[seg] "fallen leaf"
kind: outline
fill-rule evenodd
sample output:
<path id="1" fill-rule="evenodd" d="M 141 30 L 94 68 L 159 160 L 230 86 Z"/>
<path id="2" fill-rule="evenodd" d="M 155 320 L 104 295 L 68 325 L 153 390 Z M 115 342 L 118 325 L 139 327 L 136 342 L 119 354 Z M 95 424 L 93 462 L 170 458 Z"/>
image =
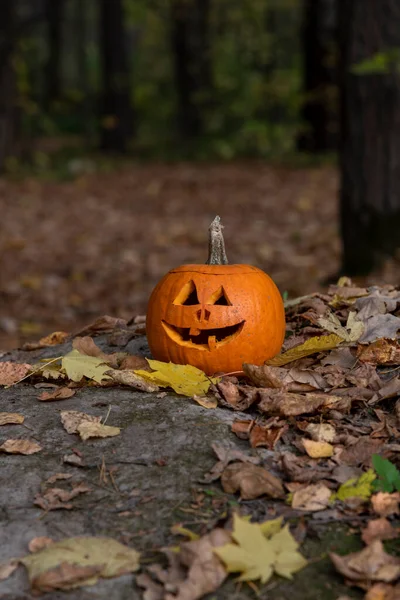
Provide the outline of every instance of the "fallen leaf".
<path id="1" fill-rule="evenodd" d="M 261 399 L 258 405 L 259 410 L 269 415 L 278 415 L 284 417 L 298 416 L 304 414 L 311 414 L 319 410 L 336 410 L 342 412 L 348 412 L 351 407 L 351 399 L 337 395 L 310 393 L 304 395 L 286 392 L 279 390 L 270 390 L 260 389 L 259 394 Z"/>
<path id="2" fill-rule="evenodd" d="M 321 480 L 322 479 L 328 479 L 332 474 L 332 468 L 327 466 L 320 466 L 316 464 L 314 459 L 311 459 L 307 456 L 297 456 L 292 453 L 285 451 L 280 456 L 281 469 L 287 474 L 290 480 L 300 483 L 313 483 Z"/>
<path id="3" fill-rule="evenodd" d="M 201 396 L 207 394 L 210 385 L 218 382 L 218 378 L 210 378 L 202 371 L 190 365 L 180 365 L 147 359 L 150 367 L 153 369 L 153 372 L 138 370 L 134 373 L 147 381 L 155 384 L 160 387 L 171 387 L 176 393 L 191 397 L 195 395 Z"/>
<path id="4" fill-rule="evenodd" d="M 366 343 L 371 343 L 381 338 L 392 339 L 396 339 L 398 330 L 400 329 L 400 318 L 390 314 L 377 314 L 363 321 L 365 326 L 365 331 L 358 341 L 363 344 Z"/>
<path id="5" fill-rule="evenodd" d="M 400 575 L 400 558 L 391 556 L 385 552 L 381 540 L 376 540 L 361 551 L 342 556 L 332 553 L 329 554 L 332 561 L 336 569 L 349 580 L 367 590 L 370 581 L 380 581 L 388 583 L 396 580 Z"/>
<path id="6" fill-rule="evenodd" d="M 86 440 L 90 438 L 97 437 L 101 438 L 112 437 L 119 435 L 122 430 L 118 427 L 110 426 L 84 420 L 78 425 L 77 430 L 82 440 Z"/>
<path id="7" fill-rule="evenodd" d="M 139 567 L 139 553 L 133 549 L 129 548 L 110 538 L 98 537 L 75 537 L 56 542 L 40 551 L 19 559 L 27 567 L 32 593 L 50 592 L 56 590 L 66 590 L 87 585 L 93 585 L 101 577 L 107 578 L 119 576 L 123 574 L 137 571 Z"/>
<path id="8" fill-rule="evenodd" d="M 309 369 L 303 369 L 295 368 L 289 369 L 273 366 L 266 364 L 260 366 L 243 363 L 243 370 L 252 383 L 259 387 L 268 387 L 277 389 L 282 388 L 288 391 L 297 392 L 317 390 L 326 388 L 327 384 L 322 375 Z"/>
<path id="9" fill-rule="evenodd" d="M 24 416 L 18 413 L 14 413 L 0 412 L 0 427 L 1 425 L 14 424 L 22 424 L 24 421 Z"/>
<path id="10" fill-rule="evenodd" d="M 252 448 L 261 447 L 265 447 L 271 450 L 273 450 L 275 446 L 284 433 L 288 430 L 288 425 L 283 422 L 279 426 L 269 425 L 268 424 L 264 425 L 255 424 L 251 429 L 249 438 L 250 440 L 250 444 Z"/>
<path id="11" fill-rule="evenodd" d="M 204 408 L 210 409 L 214 409 L 218 407 L 218 403 L 216 398 L 212 398 L 205 396 L 195 396 L 197 395 L 193 396 L 193 400 L 198 404 Z"/>
<path id="12" fill-rule="evenodd" d="M 74 476 L 70 473 L 56 473 L 48 478 L 45 483 L 48 484 L 52 484 L 59 480 L 68 480 L 72 478 Z"/>
<path id="13" fill-rule="evenodd" d="M 232 423 L 231 430 L 238 438 L 247 440 L 249 439 L 251 430 L 255 423 L 255 420 L 243 420 L 237 419 Z"/>
<path id="14" fill-rule="evenodd" d="M 138 389 L 140 391 L 149 392 L 151 393 L 159 391 L 159 386 L 153 383 L 149 382 L 142 377 L 136 374 L 137 372 L 129 370 L 122 370 L 110 369 L 105 371 L 105 374 L 110 377 L 117 383 Z"/>
<path id="15" fill-rule="evenodd" d="M 344 341 L 341 337 L 335 334 L 331 334 L 327 336 L 316 336 L 309 339 L 302 344 L 291 349 L 286 352 L 266 361 L 266 365 L 277 366 L 282 366 L 289 363 L 304 357 L 321 352 L 323 352 L 337 347 Z"/>
<path id="16" fill-rule="evenodd" d="M 383 443 L 383 440 L 379 438 L 372 438 L 365 436 L 358 439 L 355 443 L 348 447 L 341 453 L 340 458 L 341 462 L 350 465 L 358 465 L 371 466 L 372 455 L 378 452 Z"/>
<path id="17" fill-rule="evenodd" d="M 37 552 L 45 548 L 54 543 L 54 540 L 48 537 L 42 536 L 33 538 L 32 539 L 29 543 L 28 548 L 31 553 Z"/>
<path id="18" fill-rule="evenodd" d="M 105 315 L 98 318 L 91 324 L 85 327 L 75 334 L 75 336 L 86 336 L 94 334 L 106 333 L 112 331 L 117 328 L 126 328 L 127 324 L 125 320 Z"/>
<path id="19" fill-rule="evenodd" d="M 16 363 L 8 361 L 0 362 L 0 385 L 6 386 L 11 385 L 21 380 L 28 374 L 32 367 L 30 364 L 24 363 Z"/>
<path id="20" fill-rule="evenodd" d="M 40 347 L 45 347 L 58 345 L 64 343 L 65 341 L 69 336 L 70 335 L 66 332 L 62 331 L 55 331 L 39 340 Z"/>
<path id="21" fill-rule="evenodd" d="M 94 423 L 100 423 L 101 417 L 90 415 L 77 411 L 61 411 L 60 415 L 62 423 L 64 427 L 69 434 L 76 433 L 78 432 L 78 426 L 84 421 Z"/>
<path id="22" fill-rule="evenodd" d="M 346 326 L 342 326 L 340 320 L 330 311 L 327 316 L 321 317 L 318 320 L 318 324 L 326 330 L 339 336 L 346 342 L 355 342 L 360 338 L 364 331 L 365 327 L 363 323 L 357 319 L 357 316 L 355 312 L 351 311 L 348 316 Z"/>
<path id="23" fill-rule="evenodd" d="M 308 455 L 312 458 L 327 458 L 332 456 L 334 449 L 332 445 L 327 442 L 315 441 L 304 438 L 302 441 L 304 447 Z"/>
<path id="24" fill-rule="evenodd" d="M 271 577 L 274 572 L 286 578 L 292 578 L 292 574 L 306 566 L 307 562 L 298 551 L 298 544 L 291 535 L 287 526 L 268 538 L 264 535 L 259 524 L 251 523 L 235 514 L 232 537 L 235 542 L 214 550 L 217 555 L 224 563 L 228 572 L 240 572 L 239 581 L 248 581 L 260 579 L 262 583 L 266 583 Z"/>
<path id="25" fill-rule="evenodd" d="M 43 448 L 36 442 L 24 439 L 7 439 L 0 447 L 0 451 L 11 454 L 17 454 L 30 455 L 38 452 Z"/>
<path id="26" fill-rule="evenodd" d="M 382 540 L 394 539 L 399 536 L 399 531 L 393 528 L 390 522 L 385 518 L 380 518 L 372 520 L 367 523 L 367 527 L 362 531 L 362 539 L 367 546 L 376 540 Z"/>
<path id="27" fill-rule="evenodd" d="M 226 467 L 221 476 L 221 483 L 224 491 L 232 494 L 240 490 L 240 495 L 243 500 L 247 500 L 257 498 L 264 495 L 274 498 L 283 498 L 285 494 L 282 483 L 279 479 L 262 467 L 247 463 L 233 463 Z"/>
<path id="28" fill-rule="evenodd" d="M 215 554 L 218 549 L 226 544 L 230 541 L 230 536 L 228 532 L 220 528 L 216 528 L 208 534 L 195 541 L 185 542 L 181 544 L 178 559 L 181 565 L 184 565 L 188 570 L 185 580 L 176 582 L 176 595 L 167 593 L 164 600 L 197 600 L 219 588 L 227 576 L 227 572 Z"/>
<path id="29" fill-rule="evenodd" d="M 222 473 L 230 462 L 239 461 L 254 464 L 259 464 L 262 460 L 258 457 L 248 455 L 241 451 L 234 448 L 226 447 L 216 444 L 212 444 L 212 448 L 214 452 L 219 460 L 213 467 L 210 472 L 205 475 L 203 479 L 203 483 L 209 483 L 218 479 L 219 479 Z"/>
<path id="30" fill-rule="evenodd" d="M 140 588 L 144 588 L 143 600 L 164 600 L 165 595 L 164 592 L 164 586 L 159 583 L 155 582 L 152 578 L 148 573 L 140 573 L 136 578 L 136 583 Z"/>
<path id="31" fill-rule="evenodd" d="M 70 398 L 75 395 L 76 391 L 67 387 L 61 387 L 51 392 L 47 392 L 45 391 L 37 397 L 38 400 L 43 401 L 61 400 Z"/>
<path id="32" fill-rule="evenodd" d="M 149 366 L 147 361 L 144 356 L 136 355 L 127 355 L 122 361 L 120 367 L 121 370 L 134 370 L 143 369 L 148 370 Z"/>
<path id="33" fill-rule="evenodd" d="M 102 383 L 103 380 L 109 378 L 105 374 L 109 367 L 100 359 L 82 354 L 76 350 L 72 350 L 62 358 L 61 364 L 62 368 L 66 373 L 69 379 L 76 382 L 80 382 L 85 377 L 98 383 Z"/>
<path id="34" fill-rule="evenodd" d="M 331 491 L 327 486 L 322 483 L 317 483 L 298 489 L 293 493 L 291 505 L 293 509 L 313 512 L 323 510 L 330 505 Z"/>
<path id="35" fill-rule="evenodd" d="M 372 586 L 367 592 L 363 600 L 400 600 L 400 584 L 393 586 L 389 584 L 383 583 L 377 583 Z"/>
<path id="36" fill-rule="evenodd" d="M 383 517 L 386 517 L 395 514 L 399 514 L 400 492 L 391 493 L 379 492 L 371 497 L 371 501 L 374 512 Z"/>
<path id="37" fill-rule="evenodd" d="M 397 342 L 386 340 L 388 339 L 379 339 L 376 341 L 366 346 L 360 345 L 357 350 L 357 357 L 359 361 L 369 363 L 376 365 L 387 364 L 400 364 L 400 349 Z"/>
<path id="38" fill-rule="evenodd" d="M 83 483 L 81 483 L 69 490 L 58 488 L 50 488 L 41 494 L 39 493 L 35 495 L 34 504 L 46 511 L 49 511 L 61 509 L 71 510 L 74 506 L 70 501 L 80 494 L 89 492 L 92 489 Z"/>
<path id="39" fill-rule="evenodd" d="M 357 361 L 357 357 L 353 355 L 350 348 L 346 347 L 341 347 L 333 350 L 325 357 L 321 361 L 321 365 L 334 365 L 344 369 L 352 369 L 356 365 Z"/>
<path id="40" fill-rule="evenodd" d="M 250 386 L 240 386 L 228 381 L 222 381 L 217 384 L 217 388 L 222 397 L 220 400 L 221 404 L 238 411 L 242 411 L 246 410 L 258 400 L 258 389 Z"/>
<path id="41" fill-rule="evenodd" d="M 12 573 L 18 568 L 19 564 L 19 560 L 15 558 L 13 558 L 4 563 L 0 563 L 0 581 L 2 581 L 6 579 L 11 576 Z"/>
<path id="42" fill-rule="evenodd" d="M 336 434 L 336 430 L 332 425 L 324 423 L 315 424 L 313 423 L 309 423 L 304 431 L 309 434 L 313 441 L 318 442 L 326 442 L 330 443 L 334 441 Z"/>
<path id="43" fill-rule="evenodd" d="M 356 497 L 366 501 L 371 497 L 373 491 L 372 484 L 376 477 L 375 473 L 371 468 L 365 473 L 361 474 L 359 478 L 352 478 L 342 484 L 336 493 L 332 495 L 332 500 L 337 499 L 341 501 L 346 501 L 347 499 Z"/>

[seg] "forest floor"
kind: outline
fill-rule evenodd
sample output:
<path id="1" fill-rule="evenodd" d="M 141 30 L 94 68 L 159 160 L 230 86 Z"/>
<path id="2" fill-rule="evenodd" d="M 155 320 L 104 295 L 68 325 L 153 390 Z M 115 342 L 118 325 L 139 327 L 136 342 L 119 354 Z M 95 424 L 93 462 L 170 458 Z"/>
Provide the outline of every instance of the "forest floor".
<path id="1" fill-rule="evenodd" d="M 228 257 L 231 263 L 251 263 L 267 271 L 277 283 L 281 291 L 292 297 L 324 289 L 326 278 L 334 276 L 339 267 L 340 247 L 337 204 L 338 177 L 334 167 L 297 168 L 279 167 L 253 161 L 227 164 L 126 164 L 118 171 L 83 174 L 72 181 L 56 182 L 27 178 L 22 181 L 0 180 L 1 237 L 0 242 L 0 351 L 16 347 L 28 339 L 38 338 L 55 330 L 75 331 L 99 315 L 106 314 L 126 318 L 145 312 L 148 295 L 158 279 L 171 268 L 182 263 L 202 263 L 207 256 L 207 227 L 217 213 L 224 223 Z M 374 283 L 397 282 L 400 266 L 390 263 L 382 273 L 372 275 L 369 280 Z"/>

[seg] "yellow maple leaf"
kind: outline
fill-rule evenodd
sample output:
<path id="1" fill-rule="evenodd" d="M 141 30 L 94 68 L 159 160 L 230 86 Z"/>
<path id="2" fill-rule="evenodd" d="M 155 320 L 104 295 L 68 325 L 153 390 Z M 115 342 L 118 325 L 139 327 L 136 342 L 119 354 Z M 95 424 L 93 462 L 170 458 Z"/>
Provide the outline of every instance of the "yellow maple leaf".
<path id="1" fill-rule="evenodd" d="M 202 370 L 190 365 L 180 365 L 147 359 L 149 366 L 153 369 L 153 373 L 143 370 L 136 370 L 133 372 L 147 381 L 155 384 L 161 387 L 171 387 L 176 393 L 191 397 L 195 395 L 200 396 L 205 395 L 208 391 L 211 384 L 219 382 L 219 378 L 210 378 Z"/>
<path id="2" fill-rule="evenodd" d="M 337 347 L 341 343 L 343 342 L 343 338 L 335 334 L 332 334 L 324 336 L 316 336 L 309 339 L 305 342 L 267 361 L 266 364 L 272 366 L 282 366 L 301 358 L 320 352 L 330 350 Z"/>
<path id="3" fill-rule="evenodd" d="M 73 350 L 63 357 L 62 356 L 61 367 L 66 373 L 68 378 L 73 381 L 78 382 L 84 377 L 100 383 L 105 379 L 110 378 L 104 373 L 109 370 L 109 365 L 107 365 L 100 359 L 82 354 L 77 350 Z"/>
<path id="4" fill-rule="evenodd" d="M 245 518 L 234 514 L 234 525 L 232 537 L 236 543 L 229 544 L 213 550 L 223 562 L 228 572 L 240 572 L 239 581 L 261 580 L 262 584 L 268 581 L 274 572 L 284 577 L 291 578 L 292 574 L 304 567 L 307 563 L 303 556 L 297 551 L 298 544 L 291 535 L 287 525 L 277 532 L 278 520 L 271 522 L 265 529 L 268 533 L 264 534 L 262 529 L 266 524 L 251 523 Z"/>

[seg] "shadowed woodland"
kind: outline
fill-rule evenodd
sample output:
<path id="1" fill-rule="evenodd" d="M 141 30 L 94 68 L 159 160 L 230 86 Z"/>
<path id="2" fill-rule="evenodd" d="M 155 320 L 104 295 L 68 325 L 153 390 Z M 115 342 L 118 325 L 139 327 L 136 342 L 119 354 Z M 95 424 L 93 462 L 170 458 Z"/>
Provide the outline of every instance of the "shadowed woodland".
<path id="1" fill-rule="evenodd" d="M 291 297 L 317 289 L 341 273 L 364 276 L 373 273 L 374 281 L 395 281 L 398 277 L 397 257 L 399 214 L 398 173 L 399 107 L 397 1 L 389 2 L 387 11 L 380 11 L 372 1 L 365 3 L 328 0 L 250 0 L 240 3 L 206 0 L 137 1 L 5 0 L 0 5 L 0 166 L 3 176 L 0 182 L 1 224 L 1 294 L 0 323 L 2 347 L 11 347 L 28 336 L 44 334 L 53 328 L 72 329 L 97 313 L 117 313 L 124 317 L 144 312 L 149 292 L 162 273 L 178 263 L 203 261 L 207 225 L 216 213 L 224 219 L 230 262 L 251 262 L 271 273 L 282 291 Z"/>

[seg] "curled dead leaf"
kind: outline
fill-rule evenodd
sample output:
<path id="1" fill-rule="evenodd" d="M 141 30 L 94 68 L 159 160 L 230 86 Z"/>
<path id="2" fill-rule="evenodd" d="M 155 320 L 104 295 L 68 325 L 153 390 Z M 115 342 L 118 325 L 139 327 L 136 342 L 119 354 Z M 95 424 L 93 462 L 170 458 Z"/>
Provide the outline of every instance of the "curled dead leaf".
<path id="1" fill-rule="evenodd" d="M 247 500 L 257 498 L 264 495 L 274 498 L 283 498 L 285 494 L 282 483 L 279 479 L 262 467 L 247 463 L 234 463 L 227 466 L 221 476 L 221 483 L 225 492 L 233 494 L 239 491 L 242 499 Z"/>
<path id="2" fill-rule="evenodd" d="M 40 401 L 44 401 L 61 400 L 70 398 L 75 395 L 76 391 L 67 387 L 61 387 L 51 392 L 47 392 L 45 391 L 36 398 Z"/>
<path id="3" fill-rule="evenodd" d="M 24 416 L 18 413 L 14 413 L 0 412 L 0 426 L 10 424 L 22 424 L 24 421 Z"/>
<path id="4" fill-rule="evenodd" d="M 7 439 L 0 447 L 0 452 L 4 452 L 10 454 L 17 454 L 30 455 L 39 452 L 42 448 L 38 443 L 30 440 L 22 439 Z"/>
<path id="5" fill-rule="evenodd" d="M 300 488 L 293 493 L 292 502 L 291 504 L 293 509 L 313 512 L 323 510 L 328 507 L 332 492 L 327 486 L 322 483 L 317 483 Z"/>
<path id="6" fill-rule="evenodd" d="M 400 558 L 392 556 L 386 553 L 380 540 L 376 540 L 361 551 L 349 554 L 344 556 L 340 556 L 334 553 L 330 553 L 330 557 L 336 569 L 343 575 L 352 582 L 367 590 L 369 586 L 369 582 L 374 581 L 379 581 L 389 583 L 395 581 L 400 575 Z"/>

